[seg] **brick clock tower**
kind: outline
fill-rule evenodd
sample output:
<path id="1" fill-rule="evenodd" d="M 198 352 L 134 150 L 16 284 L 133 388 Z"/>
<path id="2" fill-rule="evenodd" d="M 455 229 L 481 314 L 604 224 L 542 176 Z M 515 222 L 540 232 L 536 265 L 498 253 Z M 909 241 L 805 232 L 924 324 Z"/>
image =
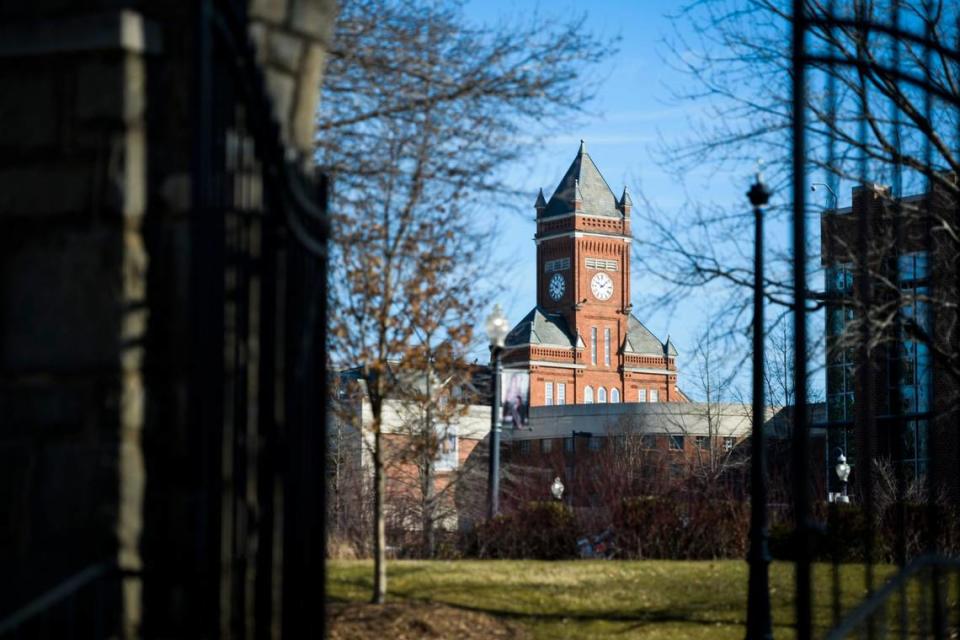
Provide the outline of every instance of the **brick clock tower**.
<path id="1" fill-rule="evenodd" d="M 676 352 L 669 340 L 663 343 L 630 312 L 631 199 L 625 187 L 619 199 L 612 191 L 587 152 L 582 140 L 580 150 L 548 202 L 541 189 L 536 202 L 537 304 L 507 336 L 503 367 L 529 370 L 531 406 L 595 403 L 686 401 L 676 388 Z"/>

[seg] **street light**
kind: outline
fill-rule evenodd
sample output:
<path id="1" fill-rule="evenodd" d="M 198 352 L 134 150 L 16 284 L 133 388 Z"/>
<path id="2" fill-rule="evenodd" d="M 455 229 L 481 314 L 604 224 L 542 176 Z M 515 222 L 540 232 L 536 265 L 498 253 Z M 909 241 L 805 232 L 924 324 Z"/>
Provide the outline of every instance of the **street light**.
<path id="1" fill-rule="evenodd" d="M 551 494 L 555 500 L 560 501 L 562 498 L 564 490 L 564 485 L 559 477 L 556 477 L 550 487 Z"/>
<path id="2" fill-rule="evenodd" d="M 837 448 L 837 463 L 834 468 L 838 478 L 842 486 L 842 494 L 837 497 L 836 501 L 842 503 L 850 503 L 849 499 L 847 485 L 851 469 L 851 465 L 847 464 L 845 456 L 841 448 Z"/>
<path id="3" fill-rule="evenodd" d="M 492 390 L 490 446 L 488 484 L 488 515 L 491 519 L 496 516 L 499 510 L 499 467 L 501 416 L 500 403 L 501 356 L 505 340 L 509 330 L 508 321 L 498 303 L 486 320 L 485 327 L 490 340 L 491 358 L 493 371 Z"/>
<path id="4" fill-rule="evenodd" d="M 764 287 L 763 264 L 763 207 L 768 203 L 771 194 L 758 170 L 755 181 L 746 194 L 753 208 L 755 223 L 754 278 L 752 339 L 753 343 L 752 390 L 751 477 L 751 518 L 750 531 L 747 629 L 746 640 L 772 640 L 772 627 L 768 568 L 771 560 L 768 544 L 767 519 L 767 487 L 764 433 L 764 416 L 765 412 L 763 355 L 764 341 Z"/>

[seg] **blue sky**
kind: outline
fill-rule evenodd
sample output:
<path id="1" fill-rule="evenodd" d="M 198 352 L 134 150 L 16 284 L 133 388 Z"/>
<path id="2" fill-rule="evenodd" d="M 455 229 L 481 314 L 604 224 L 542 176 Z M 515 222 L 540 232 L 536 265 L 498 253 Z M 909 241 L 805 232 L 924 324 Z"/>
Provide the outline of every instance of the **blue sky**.
<path id="1" fill-rule="evenodd" d="M 682 184 L 662 167 L 659 140 L 674 144 L 684 139 L 699 114 L 691 103 L 677 103 L 672 93 L 687 81 L 664 61 L 670 55 L 663 40 L 676 32 L 667 13 L 678 8 L 673 2 L 633 1 L 581 3 L 561 2 L 547 4 L 520 0 L 474 0 L 466 5 L 467 16 L 483 23 L 533 15 L 560 17 L 581 15 L 588 8 L 586 28 L 596 34 L 620 35 L 619 53 L 608 61 L 600 71 L 605 80 L 594 103 L 566 132 L 543 140 L 534 157 L 510 177 L 529 195 L 519 205 L 523 215 L 501 212 L 505 226 L 496 251 L 506 270 L 502 281 L 508 286 L 501 302 L 513 324 L 535 304 L 535 260 L 533 204 L 540 186 L 548 199 L 578 150 L 580 138 L 586 140 L 589 153 L 617 195 L 625 184 L 636 194 L 642 192 L 656 209 L 681 216 L 685 202 L 747 203 L 744 194 L 755 169 L 749 166 L 721 173 L 710 169 L 686 174 Z M 669 314 L 645 302 L 655 293 L 653 279 L 635 269 L 632 284 L 634 313 L 663 340 L 669 334 L 681 352 L 680 368 L 693 365 L 688 356 L 699 332 L 703 330 L 709 301 L 692 299 Z M 633 232 L 636 238 L 642 231 L 635 222 Z M 681 371 L 681 387 L 688 386 Z"/>

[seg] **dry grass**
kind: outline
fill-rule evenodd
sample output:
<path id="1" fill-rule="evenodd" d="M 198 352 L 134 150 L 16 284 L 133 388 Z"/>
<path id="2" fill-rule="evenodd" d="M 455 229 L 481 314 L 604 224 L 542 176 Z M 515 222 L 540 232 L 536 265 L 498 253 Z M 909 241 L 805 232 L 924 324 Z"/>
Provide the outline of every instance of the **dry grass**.
<path id="1" fill-rule="evenodd" d="M 445 606 L 440 616 L 483 615 L 514 626 L 537 639 L 581 638 L 665 638 L 742 639 L 746 613 L 747 564 L 742 561 L 451 561 L 397 561 L 389 563 L 389 601 L 402 607 L 425 603 Z M 329 565 L 328 591 L 332 605 L 364 602 L 369 598 L 372 566 L 368 561 L 332 561 Z M 793 638 L 793 564 L 776 562 L 772 564 L 770 574 L 774 632 L 776 638 Z M 820 565 L 814 567 L 815 591 L 815 624 L 818 637 L 830 626 L 832 615 L 830 604 L 830 566 Z M 864 593 L 863 566 L 846 564 L 841 571 L 842 605 L 847 611 L 860 602 Z M 343 621 L 333 620 L 332 637 L 379 638 L 400 637 L 398 628 L 375 635 L 336 635 L 347 630 L 337 628 Z M 879 567 L 878 580 L 890 575 L 892 567 Z M 472 637 L 440 634 L 407 637 Z"/>

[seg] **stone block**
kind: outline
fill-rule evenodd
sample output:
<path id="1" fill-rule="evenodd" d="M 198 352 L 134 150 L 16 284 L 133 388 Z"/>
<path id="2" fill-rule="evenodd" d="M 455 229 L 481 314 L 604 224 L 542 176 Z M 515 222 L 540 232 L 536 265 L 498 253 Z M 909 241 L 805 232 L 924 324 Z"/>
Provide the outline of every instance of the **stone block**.
<path id="1" fill-rule="evenodd" d="M 292 0 L 289 23 L 290 28 L 296 31 L 307 35 L 325 46 L 331 43 L 337 8 L 336 0 Z"/>
<path id="2" fill-rule="evenodd" d="M 76 115 L 81 120 L 105 120 L 128 123 L 140 120 L 145 112 L 146 102 L 146 78 L 143 58 L 136 54 L 111 55 L 93 56 L 79 65 L 77 71 L 77 88 Z"/>
<path id="3" fill-rule="evenodd" d="M 46 227 L 31 234 L 14 233 L 8 242 L 0 241 L 0 366 L 8 372 L 102 370 L 118 369 L 122 334 L 121 325 L 126 305 L 123 295 L 123 240 L 121 231 L 112 229 L 65 230 Z"/>
<path id="4" fill-rule="evenodd" d="M 7 67 L 0 74 L 0 85 L 7 87 L 16 87 L 16 90 L 5 90 L 0 97 L 0 147 L 9 147 L 21 151 L 30 151 L 50 147 L 56 144 L 60 122 L 60 112 L 57 95 L 57 86 L 60 80 L 60 75 L 49 69 L 30 68 L 26 69 L 15 69 Z"/>
<path id="5" fill-rule="evenodd" d="M 289 121 L 296 88 L 294 77 L 275 69 L 267 69 L 266 77 L 267 90 L 271 97 L 274 107 L 274 112 L 280 124 L 285 137 L 289 139 Z"/>
<path id="6" fill-rule="evenodd" d="M 275 24 L 280 24 L 286 19 L 287 0 L 250 0 L 248 7 L 249 14 L 251 18 L 263 20 Z"/>
<path id="7" fill-rule="evenodd" d="M 259 64 L 263 64 L 266 62 L 267 50 L 267 40 L 269 29 L 263 22 L 253 21 L 249 24 L 248 31 L 250 39 L 253 44 L 256 54 L 256 59 Z"/>
<path id="8" fill-rule="evenodd" d="M 311 153 L 314 147 L 314 139 L 317 105 L 319 101 L 321 80 L 326 58 L 326 50 L 320 44 L 313 44 L 307 50 L 299 74 L 297 98 L 291 118 L 291 142 L 301 152 L 307 154 Z"/>
<path id="9" fill-rule="evenodd" d="M 270 64 L 274 64 L 291 73 L 296 73 L 300 65 L 300 60 L 303 49 L 303 44 L 301 38 L 279 30 L 272 30 L 269 36 L 269 54 L 268 59 Z"/>
<path id="10" fill-rule="evenodd" d="M 90 209 L 93 189 L 95 183 L 93 167 L 86 164 L 69 164 L 49 162 L 40 167 L 34 167 L 21 165 L 15 168 L 0 169 L 0 217 L 13 215 L 22 216 L 75 214 Z"/>

